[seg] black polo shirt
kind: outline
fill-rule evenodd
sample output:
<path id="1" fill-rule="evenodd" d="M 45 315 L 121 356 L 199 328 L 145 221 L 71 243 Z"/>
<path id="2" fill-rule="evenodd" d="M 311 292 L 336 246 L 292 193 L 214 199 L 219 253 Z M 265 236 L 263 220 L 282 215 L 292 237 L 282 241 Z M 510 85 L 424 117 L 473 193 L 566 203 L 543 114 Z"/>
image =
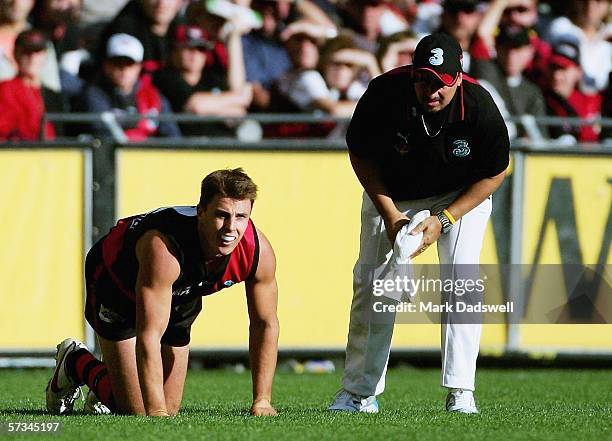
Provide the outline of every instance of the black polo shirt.
<path id="1" fill-rule="evenodd" d="M 467 75 L 463 74 L 463 80 L 447 109 L 447 118 L 438 133 L 439 124 L 428 128 L 429 135 L 424 127 L 423 113 L 416 98 L 410 66 L 405 66 L 386 73 L 372 80 L 367 90 L 358 103 L 347 132 L 348 149 L 356 156 L 373 160 L 378 166 L 386 189 L 394 200 L 408 200 L 421 199 L 446 193 L 466 187 L 484 178 L 494 176 L 506 169 L 509 163 L 509 139 L 504 120 L 488 92 Z"/>

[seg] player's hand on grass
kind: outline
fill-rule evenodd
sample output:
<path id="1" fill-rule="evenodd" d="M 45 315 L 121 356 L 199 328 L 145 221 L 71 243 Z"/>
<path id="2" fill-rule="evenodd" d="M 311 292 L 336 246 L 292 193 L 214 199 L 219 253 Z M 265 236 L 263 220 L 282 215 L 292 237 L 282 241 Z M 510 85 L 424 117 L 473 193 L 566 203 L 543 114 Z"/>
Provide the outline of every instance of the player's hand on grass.
<path id="1" fill-rule="evenodd" d="M 394 244 L 397 235 L 403 226 L 409 223 L 410 219 L 405 215 L 398 211 L 391 217 L 385 217 L 383 218 L 388 238 L 392 245 Z"/>
<path id="2" fill-rule="evenodd" d="M 430 216 L 424 220 L 413 229 L 410 234 L 415 235 L 422 232 L 423 235 L 421 243 L 417 250 L 409 257 L 413 258 L 421 254 L 432 244 L 437 241 L 441 234 L 442 226 L 437 216 Z"/>
<path id="3" fill-rule="evenodd" d="M 277 416 L 277 412 L 272 406 L 268 399 L 259 399 L 254 401 L 251 407 L 250 411 L 251 415 L 256 416 Z"/>

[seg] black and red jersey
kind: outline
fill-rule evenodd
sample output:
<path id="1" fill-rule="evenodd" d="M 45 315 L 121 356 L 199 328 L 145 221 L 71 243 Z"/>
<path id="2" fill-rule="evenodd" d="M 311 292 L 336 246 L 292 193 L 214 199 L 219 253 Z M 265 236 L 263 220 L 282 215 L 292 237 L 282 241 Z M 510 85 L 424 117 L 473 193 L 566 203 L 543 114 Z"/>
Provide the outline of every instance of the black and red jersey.
<path id="1" fill-rule="evenodd" d="M 181 268 L 180 276 L 172 285 L 173 299 L 209 295 L 238 283 L 251 279 L 257 270 L 259 255 L 259 242 L 254 224 L 250 219 L 244 235 L 230 255 L 224 257 L 214 270 L 209 272 L 206 266 L 197 227 L 196 206 L 176 206 L 156 209 L 148 213 L 119 220 L 107 235 L 101 239 L 103 263 L 115 285 L 131 299 L 135 299 L 135 288 L 139 265 L 135 253 L 136 243 L 145 232 L 156 229 L 170 241 Z"/>

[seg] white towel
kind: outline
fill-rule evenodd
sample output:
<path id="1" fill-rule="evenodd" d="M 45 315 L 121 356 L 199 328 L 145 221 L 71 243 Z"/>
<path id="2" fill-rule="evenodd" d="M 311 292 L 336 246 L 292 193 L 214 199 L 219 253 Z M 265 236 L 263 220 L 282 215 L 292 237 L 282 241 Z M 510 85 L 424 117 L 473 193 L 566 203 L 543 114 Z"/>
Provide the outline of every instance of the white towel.
<path id="1" fill-rule="evenodd" d="M 415 235 L 410 234 L 412 230 L 430 215 L 430 210 L 421 210 L 413 216 L 408 224 L 404 225 L 398 233 L 396 237 L 393 249 L 393 254 L 388 264 L 385 279 L 390 280 L 409 280 L 413 277 L 410 256 L 416 251 L 421 243 L 423 235 L 422 232 Z M 389 291 L 384 294 L 387 297 L 400 302 L 405 293 L 409 298 L 417 294 L 411 290 L 411 284 L 405 284 L 401 283 L 398 290 Z"/>

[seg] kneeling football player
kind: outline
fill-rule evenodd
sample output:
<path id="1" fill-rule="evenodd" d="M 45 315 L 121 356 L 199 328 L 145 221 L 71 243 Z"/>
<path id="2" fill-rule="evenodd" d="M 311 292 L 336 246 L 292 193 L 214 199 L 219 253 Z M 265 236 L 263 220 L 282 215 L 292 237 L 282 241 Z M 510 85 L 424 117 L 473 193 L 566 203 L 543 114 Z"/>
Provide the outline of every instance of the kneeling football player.
<path id="1" fill-rule="evenodd" d="M 244 281 L 250 322 L 249 339 L 253 386 L 252 415 L 277 415 L 271 404 L 271 388 L 276 365 L 278 335 L 276 265 L 274 253 L 268 240 L 254 225 L 250 217 L 257 191 L 256 184 L 240 169 L 216 171 L 203 178 L 198 206 L 160 208 L 149 213 L 119 220 L 116 226 L 88 252 L 85 268 L 87 294 L 85 316 L 99 340 L 104 362 L 97 360 L 82 343 L 72 339 L 66 339 L 58 345 L 55 370 L 46 388 L 47 409 L 54 414 L 70 414 L 83 384 L 90 389 L 85 405 L 85 412 L 170 416 L 179 412 L 187 368 L 191 326 L 202 308 L 202 297 Z"/>

